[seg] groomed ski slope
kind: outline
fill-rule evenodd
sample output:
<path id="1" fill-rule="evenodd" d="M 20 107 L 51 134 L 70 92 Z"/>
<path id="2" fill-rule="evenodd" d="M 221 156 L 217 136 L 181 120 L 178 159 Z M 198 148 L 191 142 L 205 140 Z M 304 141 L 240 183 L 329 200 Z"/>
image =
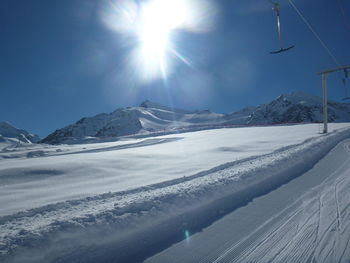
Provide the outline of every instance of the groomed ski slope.
<path id="1" fill-rule="evenodd" d="M 88 145 L 62 146 L 31 146 L 34 148 L 18 149 L 5 148 L 0 161 L 0 205 L 1 209 L 0 226 L 0 260 L 12 262 L 24 262 L 53 261 L 57 262 L 84 261 L 138 262 L 197 231 L 251 200 L 274 189 L 309 170 L 337 144 L 350 136 L 350 124 L 332 124 L 330 135 L 318 135 L 318 125 L 304 125 L 211 130 L 135 140 Z"/>
<path id="2" fill-rule="evenodd" d="M 5 147 L 0 153 L 0 217 L 24 210 L 59 202 L 107 193 L 112 193 L 129 190 L 153 184 L 190 176 L 207 171 L 215 167 L 240 160 L 270 153 L 284 147 L 301 143 L 305 140 L 316 137 L 321 137 L 318 124 L 309 124 L 305 125 L 224 129 L 209 130 L 140 139 L 131 139 L 102 143 L 75 145 L 31 145 L 19 147 Z M 342 123 L 330 125 L 330 131 L 344 127 L 350 126 Z"/>
<path id="3" fill-rule="evenodd" d="M 266 262 L 349 262 L 350 254 L 350 138 L 338 144 L 329 154 L 315 165 L 310 171 L 263 196 L 254 199 L 248 204 L 230 213 L 201 232 L 188 237 L 183 241 L 147 260 L 146 263 L 167 262 Z"/>

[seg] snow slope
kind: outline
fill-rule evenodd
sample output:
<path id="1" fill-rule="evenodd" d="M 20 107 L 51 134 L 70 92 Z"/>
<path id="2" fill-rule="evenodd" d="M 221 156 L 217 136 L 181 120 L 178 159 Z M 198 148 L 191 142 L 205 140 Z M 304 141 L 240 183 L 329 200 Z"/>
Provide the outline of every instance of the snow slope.
<path id="1" fill-rule="evenodd" d="M 183 134 L 96 144 L 65 146 L 46 146 L 41 156 L 28 156 L 22 148 L 21 153 L 0 159 L 0 260 L 12 262 L 34 262 L 43 261 L 70 262 L 78 260 L 87 262 L 116 260 L 120 262 L 138 262 L 182 238 L 185 230 L 190 229 L 198 230 L 244 202 L 271 190 L 308 170 L 340 141 L 350 136 L 350 124 L 332 124 L 329 135 L 320 135 L 316 124 L 303 125 L 209 130 Z"/>
<path id="2" fill-rule="evenodd" d="M 277 189 L 263 196 L 257 198 L 246 205 L 230 213 L 207 228 L 147 260 L 146 262 L 236 262 L 349 262 L 350 256 L 350 195 L 349 191 L 350 183 L 350 139 L 342 142 L 308 172 Z"/>
<path id="3" fill-rule="evenodd" d="M 320 97 L 314 96 L 301 92 L 290 93 L 292 94 L 281 95 L 270 103 L 244 109 L 240 111 L 228 114 L 221 114 L 210 112 L 209 110 L 199 111 L 189 111 L 167 107 L 150 101 L 145 101 L 138 107 L 121 108 L 109 114 L 100 114 L 93 117 L 83 118 L 74 124 L 68 126 L 57 130 L 41 141 L 49 144 L 71 143 L 81 143 L 82 140 L 85 141 L 87 136 L 89 141 L 93 137 L 102 138 L 117 137 L 134 134 L 148 134 L 152 132 L 161 132 L 168 133 L 180 130 L 187 131 L 197 129 L 221 127 L 229 125 L 245 125 L 293 123 L 313 123 L 322 121 L 322 101 Z M 350 104 L 329 101 L 329 121 L 334 122 L 343 122 L 350 121 Z"/>
<path id="4" fill-rule="evenodd" d="M 51 203 L 80 198 L 96 194 L 128 190 L 134 188 L 196 174 L 222 164 L 269 153 L 286 146 L 300 143 L 309 138 L 318 136 L 318 124 L 300 126 L 292 126 L 226 129 L 211 130 L 141 139 L 133 139 L 108 143 L 67 146 L 39 146 L 16 148 L 1 153 L 0 182 L 0 215 L 5 215 L 12 212 L 20 211 L 25 208 L 33 208 Z M 331 129 L 345 127 L 349 124 L 332 124 Z M 17 193 L 14 199 L 13 193 Z"/>

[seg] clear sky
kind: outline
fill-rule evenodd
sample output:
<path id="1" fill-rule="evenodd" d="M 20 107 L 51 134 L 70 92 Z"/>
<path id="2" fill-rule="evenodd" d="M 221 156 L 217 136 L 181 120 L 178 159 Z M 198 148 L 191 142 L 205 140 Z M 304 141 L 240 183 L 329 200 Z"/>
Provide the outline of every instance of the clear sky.
<path id="1" fill-rule="evenodd" d="M 166 81 L 160 79 L 147 82 L 136 81 L 134 75 L 126 74 L 124 69 L 130 49 L 127 37 L 108 27 L 103 19 L 112 1 L 90 0 L 27 0 L 2 0 L 0 7 L 0 121 L 8 121 L 16 126 L 44 136 L 85 116 L 90 116 L 103 112 L 110 112 L 120 107 L 136 106 L 146 99 L 186 109 L 209 109 L 216 112 L 230 112 L 249 106 L 268 102 L 281 94 L 300 90 L 317 95 L 321 95 L 321 78 L 315 74 L 320 70 L 335 67 L 335 63 L 291 6 L 287 0 L 280 0 L 283 40 L 286 45 L 295 45 L 294 49 L 279 55 L 270 55 L 269 52 L 278 49 L 275 17 L 268 0 L 217 0 L 214 23 L 211 31 L 199 33 L 175 30 L 173 40 L 177 51 L 189 61 L 190 65 L 177 61 Z M 350 2 L 346 0 L 293 0 L 341 64 L 350 64 Z M 330 95 L 332 99 L 340 100 L 344 93 L 339 74 L 330 76 Z"/>

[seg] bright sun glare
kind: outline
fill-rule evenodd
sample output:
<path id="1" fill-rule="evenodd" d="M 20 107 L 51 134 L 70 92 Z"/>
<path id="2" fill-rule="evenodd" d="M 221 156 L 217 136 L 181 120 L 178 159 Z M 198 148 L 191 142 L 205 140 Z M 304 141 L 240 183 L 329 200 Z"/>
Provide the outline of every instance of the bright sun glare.
<path id="1" fill-rule="evenodd" d="M 165 77 L 166 79 L 168 66 L 168 53 L 172 51 L 171 32 L 176 29 L 181 28 L 190 19 L 190 15 L 187 11 L 189 7 L 184 4 L 187 2 L 180 0 L 175 1 L 167 0 L 152 0 L 145 3 L 141 7 L 140 22 L 138 32 L 140 43 L 140 58 L 148 63 L 148 69 L 159 71 L 164 79 Z M 147 72 L 150 74 L 153 72 Z"/>
<path id="2" fill-rule="evenodd" d="M 150 0 L 146 1 L 124 0 L 118 0 L 113 3 L 112 7 L 108 12 L 104 14 L 103 18 L 108 26 L 121 33 L 126 34 L 136 40 L 136 47 L 132 51 L 129 60 L 130 68 L 138 70 L 141 81 L 150 81 L 160 77 L 164 79 L 171 73 L 174 60 L 178 60 L 188 64 L 188 60 L 176 51 L 176 47 L 172 40 L 172 33 L 176 30 L 185 30 L 195 32 L 201 32 L 209 30 L 211 20 L 209 16 L 215 13 L 212 5 L 209 5 L 209 0 Z"/>

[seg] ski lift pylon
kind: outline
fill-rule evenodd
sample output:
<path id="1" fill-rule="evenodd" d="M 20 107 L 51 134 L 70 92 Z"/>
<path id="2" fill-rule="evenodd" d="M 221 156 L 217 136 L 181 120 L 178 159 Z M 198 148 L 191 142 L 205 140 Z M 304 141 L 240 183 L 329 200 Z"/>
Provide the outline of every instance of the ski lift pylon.
<path id="1" fill-rule="evenodd" d="M 350 96 L 348 96 L 347 87 L 347 81 L 349 77 L 349 74 L 347 69 L 345 67 L 344 72 L 344 77 L 342 79 L 343 84 L 344 88 L 345 94 L 344 98 L 341 100 L 350 100 Z"/>
<path id="2" fill-rule="evenodd" d="M 274 2 L 270 0 L 270 1 L 273 6 L 272 5 L 272 10 L 275 12 L 277 20 L 278 38 L 279 38 L 280 48 L 279 50 L 270 52 L 270 54 L 276 54 L 284 52 L 289 50 L 293 48 L 295 46 L 293 45 L 287 48 L 284 48 L 283 46 L 281 32 L 280 15 L 280 6 L 279 2 Z"/>

